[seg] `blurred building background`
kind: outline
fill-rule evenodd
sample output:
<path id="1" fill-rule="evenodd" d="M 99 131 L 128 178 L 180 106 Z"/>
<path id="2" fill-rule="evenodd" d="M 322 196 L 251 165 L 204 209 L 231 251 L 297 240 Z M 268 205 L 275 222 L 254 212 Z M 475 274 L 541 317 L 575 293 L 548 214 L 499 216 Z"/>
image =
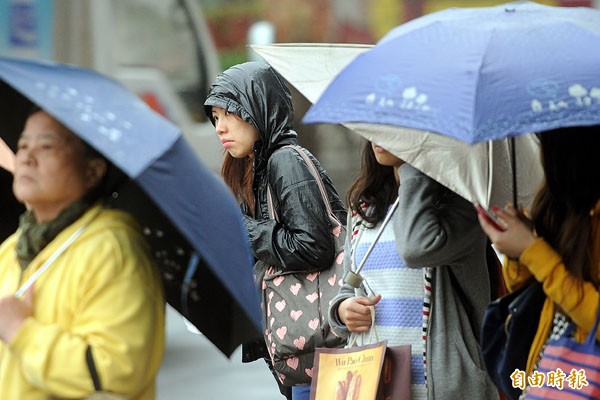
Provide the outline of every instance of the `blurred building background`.
<path id="1" fill-rule="evenodd" d="M 222 149 L 210 123 L 205 117 L 202 105 L 208 89 L 217 73 L 235 64 L 257 57 L 247 45 L 251 43 L 288 42 L 326 42 L 374 44 L 393 27 L 422 15 L 451 7 L 475 7 L 502 4 L 504 0 L 100 0 L 0 0 L 0 55 L 47 59 L 90 67 L 115 78 L 137 93 L 153 108 L 180 126 L 184 134 L 202 160 L 216 173 L 222 160 Z M 292 89 L 296 114 L 296 126 L 300 143 L 313 152 L 329 172 L 340 193 L 343 197 L 358 170 L 360 138 L 340 126 L 322 125 L 305 126 L 300 121 L 311 104 L 301 95 Z M 600 7 L 600 0 L 538 0 L 539 3 L 555 6 L 587 6 Z"/>
<path id="2" fill-rule="evenodd" d="M 248 33 L 254 24 L 266 22 L 272 26 L 273 42 L 287 43 L 294 42 L 317 42 L 374 44 L 392 28 L 402 23 L 426 14 L 452 7 L 477 7 L 501 4 L 510 1 L 486 0 L 196 0 L 201 4 L 218 51 L 221 68 L 225 69 L 234 64 L 248 60 L 250 51 L 246 46 L 249 42 Z M 329 172 L 340 193 L 344 196 L 358 169 L 360 140 L 358 136 L 339 126 L 323 125 L 303 125 L 300 120 L 310 105 L 305 98 L 292 88 L 296 113 L 296 129 L 299 133 L 299 142 L 313 152 Z M 539 3 L 554 6 L 587 6 L 600 8 L 600 0 L 535 0 Z"/>
<path id="3" fill-rule="evenodd" d="M 452 7 L 475 7 L 490 6 L 510 2 L 494 0 L 196 0 L 202 7 L 215 41 L 224 68 L 244 60 L 246 56 L 247 33 L 252 25 L 259 21 L 269 21 L 275 28 L 275 42 L 311 42 L 374 43 L 392 28 L 402 23 L 426 14 Z M 537 3 L 555 6 L 594 6 L 595 0 L 536 0 Z"/>

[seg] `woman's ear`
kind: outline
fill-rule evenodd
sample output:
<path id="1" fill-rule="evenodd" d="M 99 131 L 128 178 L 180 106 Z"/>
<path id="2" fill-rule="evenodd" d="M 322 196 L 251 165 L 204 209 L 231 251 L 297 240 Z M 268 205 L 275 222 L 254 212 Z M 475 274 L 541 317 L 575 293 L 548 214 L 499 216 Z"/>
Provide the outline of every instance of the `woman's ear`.
<path id="1" fill-rule="evenodd" d="M 100 184 L 103 178 L 106 174 L 107 169 L 107 165 L 106 161 L 102 158 L 96 157 L 98 158 L 92 158 L 87 161 L 87 166 L 86 177 L 88 190 L 89 189 L 96 187 Z"/>

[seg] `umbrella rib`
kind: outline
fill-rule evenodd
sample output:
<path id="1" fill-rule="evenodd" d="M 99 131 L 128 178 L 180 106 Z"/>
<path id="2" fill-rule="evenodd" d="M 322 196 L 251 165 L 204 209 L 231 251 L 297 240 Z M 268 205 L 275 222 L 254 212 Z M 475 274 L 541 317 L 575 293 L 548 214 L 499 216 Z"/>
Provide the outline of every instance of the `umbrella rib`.
<path id="1" fill-rule="evenodd" d="M 184 312 L 184 317 L 190 315 L 187 301 L 190 288 L 190 285 L 198 267 L 200 259 L 196 252 L 192 252 L 190 257 L 182 285 L 180 294 L 181 298 L 181 302 L 182 308 Z"/>
<path id="2" fill-rule="evenodd" d="M 484 56 L 482 57 L 477 70 L 476 77 L 476 83 L 474 86 L 474 90 L 475 94 L 473 97 L 472 111 L 473 109 L 472 117 L 471 126 L 473 130 L 477 129 L 476 121 L 477 109 L 477 104 L 479 104 L 478 97 L 479 99 L 479 90 L 482 74 L 482 70 L 486 63 L 486 58 L 488 53 L 487 48 L 489 48 L 491 42 L 491 38 L 496 29 L 494 27 L 490 32 L 487 38 L 487 41 L 485 45 L 486 49 L 483 52 Z M 471 131 L 470 135 L 473 139 L 479 136 L 479 132 Z"/>
<path id="3" fill-rule="evenodd" d="M 493 160 L 494 154 L 494 146 L 492 141 L 487 141 L 488 153 L 488 170 L 486 198 L 487 207 L 491 206 L 492 194 L 493 181 L 494 171 L 494 164 Z"/>
<path id="4" fill-rule="evenodd" d="M 516 157 L 516 141 L 514 136 L 510 136 L 511 158 L 512 179 L 513 197 L 513 206 L 518 209 L 519 207 L 518 201 L 517 186 L 517 174 L 516 170 L 517 166 Z"/>

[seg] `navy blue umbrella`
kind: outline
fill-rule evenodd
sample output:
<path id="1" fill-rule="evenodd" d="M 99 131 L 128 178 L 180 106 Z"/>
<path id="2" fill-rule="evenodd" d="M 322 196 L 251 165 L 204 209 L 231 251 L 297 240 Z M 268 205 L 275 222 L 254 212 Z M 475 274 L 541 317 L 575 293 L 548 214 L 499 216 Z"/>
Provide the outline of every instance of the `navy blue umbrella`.
<path id="1" fill-rule="evenodd" d="M 538 132 L 561 127 L 600 124 L 600 10 L 583 7 L 551 7 L 529 2 L 516 2 L 491 7 L 453 8 L 426 15 L 394 28 L 373 47 L 359 55 L 340 72 L 304 117 L 304 123 L 339 123 L 358 122 L 389 125 L 435 132 L 469 143 L 474 143 L 532 132 Z"/>
<path id="2" fill-rule="evenodd" d="M 116 187 L 113 204 L 134 214 L 142 225 L 162 275 L 168 302 L 180 312 L 228 357 L 245 340 L 260 337 L 261 317 L 258 295 L 252 276 L 252 258 L 238 205 L 222 181 L 204 166 L 192 150 L 177 127 L 154 112 L 134 94 L 112 79 L 90 70 L 56 63 L 0 58 L 0 136 L 14 149 L 32 103 L 47 111 L 103 155 L 128 178 Z"/>

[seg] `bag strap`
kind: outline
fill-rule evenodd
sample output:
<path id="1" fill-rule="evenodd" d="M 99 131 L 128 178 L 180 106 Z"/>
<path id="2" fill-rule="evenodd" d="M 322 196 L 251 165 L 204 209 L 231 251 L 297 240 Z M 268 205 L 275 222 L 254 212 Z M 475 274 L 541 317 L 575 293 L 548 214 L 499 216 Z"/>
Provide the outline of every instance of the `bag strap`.
<path id="1" fill-rule="evenodd" d="M 365 333 L 357 334 L 353 335 L 352 339 L 346 347 L 355 347 L 357 342 L 360 335 L 361 341 L 361 346 L 367 344 L 375 343 L 380 341 L 378 333 L 376 328 L 375 321 L 375 308 L 370 306 L 371 321 L 371 325 L 370 334 L 367 342 L 365 342 Z M 373 342 L 373 337 L 375 337 L 375 342 Z"/>
<path id="2" fill-rule="evenodd" d="M 282 148 L 290 148 L 296 151 L 303 159 L 308 167 L 311 174 L 315 179 L 319 188 L 320 193 L 328 214 L 331 217 L 341 226 L 342 224 L 333 212 L 328 195 L 321 177 L 314 163 L 304 152 L 300 146 L 296 145 L 287 145 Z M 270 185 L 267 185 L 267 202 L 270 218 L 278 221 L 277 215 L 276 215 L 270 187 Z"/>
<path id="3" fill-rule="evenodd" d="M 311 173 L 315 179 L 318 185 L 321 195 L 326 207 L 327 212 L 339 222 L 338 218 L 337 218 L 333 212 L 328 195 L 321 177 L 314 163 L 307 154 L 303 151 L 301 147 L 297 145 L 287 145 L 286 147 L 294 149 L 303 159 L 308 166 Z"/>

